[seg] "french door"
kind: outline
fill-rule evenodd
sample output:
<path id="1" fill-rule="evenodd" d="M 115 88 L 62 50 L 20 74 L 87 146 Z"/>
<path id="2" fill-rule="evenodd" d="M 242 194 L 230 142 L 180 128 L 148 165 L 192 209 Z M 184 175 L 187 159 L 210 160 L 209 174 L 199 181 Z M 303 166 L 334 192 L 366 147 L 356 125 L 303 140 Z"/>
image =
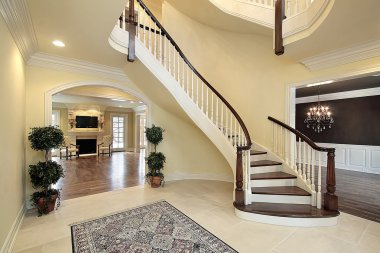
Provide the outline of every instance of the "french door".
<path id="1" fill-rule="evenodd" d="M 126 147 L 126 126 L 127 122 L 126 121 L 126 117 L 122 115 L 115 115 L 111 116 L 112 133 L 113 139 L 113 144 L 112 146 L 114 151 L 125 151 Z"/>

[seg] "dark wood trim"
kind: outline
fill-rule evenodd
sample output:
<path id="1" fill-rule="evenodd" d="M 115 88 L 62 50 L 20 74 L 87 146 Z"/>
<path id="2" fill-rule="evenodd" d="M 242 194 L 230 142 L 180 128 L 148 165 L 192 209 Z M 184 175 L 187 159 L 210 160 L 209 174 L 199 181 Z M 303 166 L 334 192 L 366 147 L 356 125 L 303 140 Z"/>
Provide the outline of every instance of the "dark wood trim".
<path id="1" fill-rule="evenodd" d="M 127 61 L 132 62 L 135 60 L 135 42 L 136 32 L 135 17 L 134 4 L 134 0 L 129 0 L 129 21 L 130 19 L 129 26 L 129 38 Z"/>
<path id="2" fill-rule="evenodd" d="M 175 48 L 178 52 L 180 56 L 194 73 L 201 79 L 203 83 L 207 85 L 212 92 L 223 102 L 235 117 L 241 126 L 248 144 L 244 146 L 238 146 L 237 149 L 244 150 L 249 150 L 252 145 L 251 139 L 247 128 L 239 115 L 235 110 L 223 96 L 208 82 L 206 80 L 195 68 L 186 57 L 180 48 L 174 40 L 161 24 L 155 17 L 145 4 L 144 4 L 142 0 L 137 0 L 137 1 L 147 14 L 153 21 L 161 31 L 162 36 L 166 36 L 169 41 Z"/>
<path id="3" fill-rule="evenodd" d="M 333 152 L 328 152 L 327 157 L 328 155 L 327 166 L 326 184 L 326 188 L 327 192 L 324 195 L 324 208 L 328 210 L 337 211 L 338 209 L 338 198 L 335 194 L 336 188 L 335 165 L 335 153 Z"/>
<path id="4" fill-rule="evenodd" d="M 275 7 L 275 53 L 276 55 L 280 55 L 284 54 L 283 38 L 282 36 L 283 20 L 285 19 L 285 15 L 284 10 L 285 12 L 285 5 L 284 7 L 285 1 L 283 0 L 276 0 Z"/>
<path id="5" fill-rule="evenodd" d="M 327 152 L 335 152 L 335 148 L 329 148 L 321 147 L 317 145 L 309 138 L 305 135 L 299 131 L 278 120 L 270 116 L 269 115 L 268 119 L 273 122 L 285 128 L 293 133 L 302 140 L 304 141 L 314 149 L 318 151 Z"/>

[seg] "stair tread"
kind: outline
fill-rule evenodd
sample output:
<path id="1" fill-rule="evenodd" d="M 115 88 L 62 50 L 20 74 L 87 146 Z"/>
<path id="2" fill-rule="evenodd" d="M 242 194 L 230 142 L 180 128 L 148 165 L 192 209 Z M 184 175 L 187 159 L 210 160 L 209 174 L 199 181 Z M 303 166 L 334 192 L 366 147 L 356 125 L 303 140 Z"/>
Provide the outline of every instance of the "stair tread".
<path id="1" fill-rule="evenodd" d="M 302 196 L 311 196 L 311 194 L 304 190 L 298 187 L 294 186 L 279 186 L 277 187 L 252 187 L 251 189 L 253 194 L 258 194 L 277 195 L 283 195 Z"/>
<path id="2" fill-rule="evenodd" d="M 258 180 L 275 179 L 294 179 L 298 177 L 284 172 L 267 172 L 269 173 L 265 173 L 251 174 L 250 179 L 253 180 Z"/>
<path id="3" fill-rule="evenodd" d="M 293 204 L 271 203 L 259 202 L 257 203 L 240 206 L 235 205 L 235 207 L 241 211 L 246 212 L 267 215 L 286 217 L 301 218 L 320 218 L 335 217 L 339 215 L 339 211 L 334 211 L 322 209 L 317 208 L 309 205 L 301 204 Z"/>
<path id="4" fill-rule="evenodd" d="M 280 162 L 268 160 L 260 160 L 258 161 L 251 161 L 251 167 L 256 167 L 267 166 L 282 165 L 282 163 Z"/>
<path id="5" fill-rule="evenodd" d="M 250 155 L 260 155 L 267 154 L 267 152 L 265 151 L 254 150 L 250 150 Z"/>

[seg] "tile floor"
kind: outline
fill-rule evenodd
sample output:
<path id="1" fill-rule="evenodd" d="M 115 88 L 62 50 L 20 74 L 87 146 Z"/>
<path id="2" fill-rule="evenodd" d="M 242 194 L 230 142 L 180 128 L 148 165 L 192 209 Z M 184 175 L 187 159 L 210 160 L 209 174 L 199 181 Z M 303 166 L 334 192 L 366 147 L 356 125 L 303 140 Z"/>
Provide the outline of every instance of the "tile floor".
<path id="1" fill-rule="evenodd" d="M 231 203 L 233 186 L 231 183 L 213 181 L 188 180 L 184 181 L 167 182 L 164 188 L 152 189 L 148 186 L 140 186 L 73 199 L 63 201 L 60 209 L 47 216 L 39 217 L 33 212 L 29 212 L 26 216 L 21 227 L 13 249 L 14 253 L 67 253 L 71 252 L 70 224 L 120 211 L 147 203 L 163 199 L 170 203 L 240 252 L 245 253 L 256 252 L 260 253 L 271 252 L 277 253 L 288 252 L 319 252 L 342 252 L 346 253 L 355 252 L 380 253 L 380 223 L 378 223 L 343 213 L 340 217 L 337 226 L 324 228 L 301 228 L 277 226 L 245 221 L 236 217 Z"/>

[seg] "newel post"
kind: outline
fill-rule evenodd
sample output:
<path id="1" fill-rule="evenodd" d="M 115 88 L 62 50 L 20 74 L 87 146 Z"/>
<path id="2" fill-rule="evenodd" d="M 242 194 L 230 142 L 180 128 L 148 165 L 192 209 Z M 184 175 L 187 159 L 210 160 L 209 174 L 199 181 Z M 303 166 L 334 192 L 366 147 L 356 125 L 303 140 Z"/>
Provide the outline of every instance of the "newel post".
<path id="1" fill-rule="evenodd" d="M 283 21 L 285 18 L 285 0 L 276 0 L 275 7 L 275 54 L 278 55 L 282 55 L 284 52 L 283 40 L 282 33 Z"/>
<path id="2" fill-rule="evenodd" d="M 243 181 L 243 159 L 242 155 L 243 153 L 241 149 L 239 147 L 237 150 L 236 170 L 236 179 L 235 198 L 235 205 L 244 205 L 244 200 Z"/>
<path id="3" fill-rule="evenodd" d="M 326 187 L 327 191 L 324 195 L 324 208 L 328 210 L 337 211 L 338 211 L 338 198 L 335 194 L 336 187 L 335 166 L 335 150 L 333 149 L 328 151 L 327 156 L 327 166 Z"/>
<path id="4" fill-rule="evenodd" d="M 132 62 L 135 60 L 135 42 L 136 30 L 135 17 L 134 4 L 134 0 L 129 0 L 129 30 L 128 28 L 129 34 L 129 38 L 127 61 Z"/>

